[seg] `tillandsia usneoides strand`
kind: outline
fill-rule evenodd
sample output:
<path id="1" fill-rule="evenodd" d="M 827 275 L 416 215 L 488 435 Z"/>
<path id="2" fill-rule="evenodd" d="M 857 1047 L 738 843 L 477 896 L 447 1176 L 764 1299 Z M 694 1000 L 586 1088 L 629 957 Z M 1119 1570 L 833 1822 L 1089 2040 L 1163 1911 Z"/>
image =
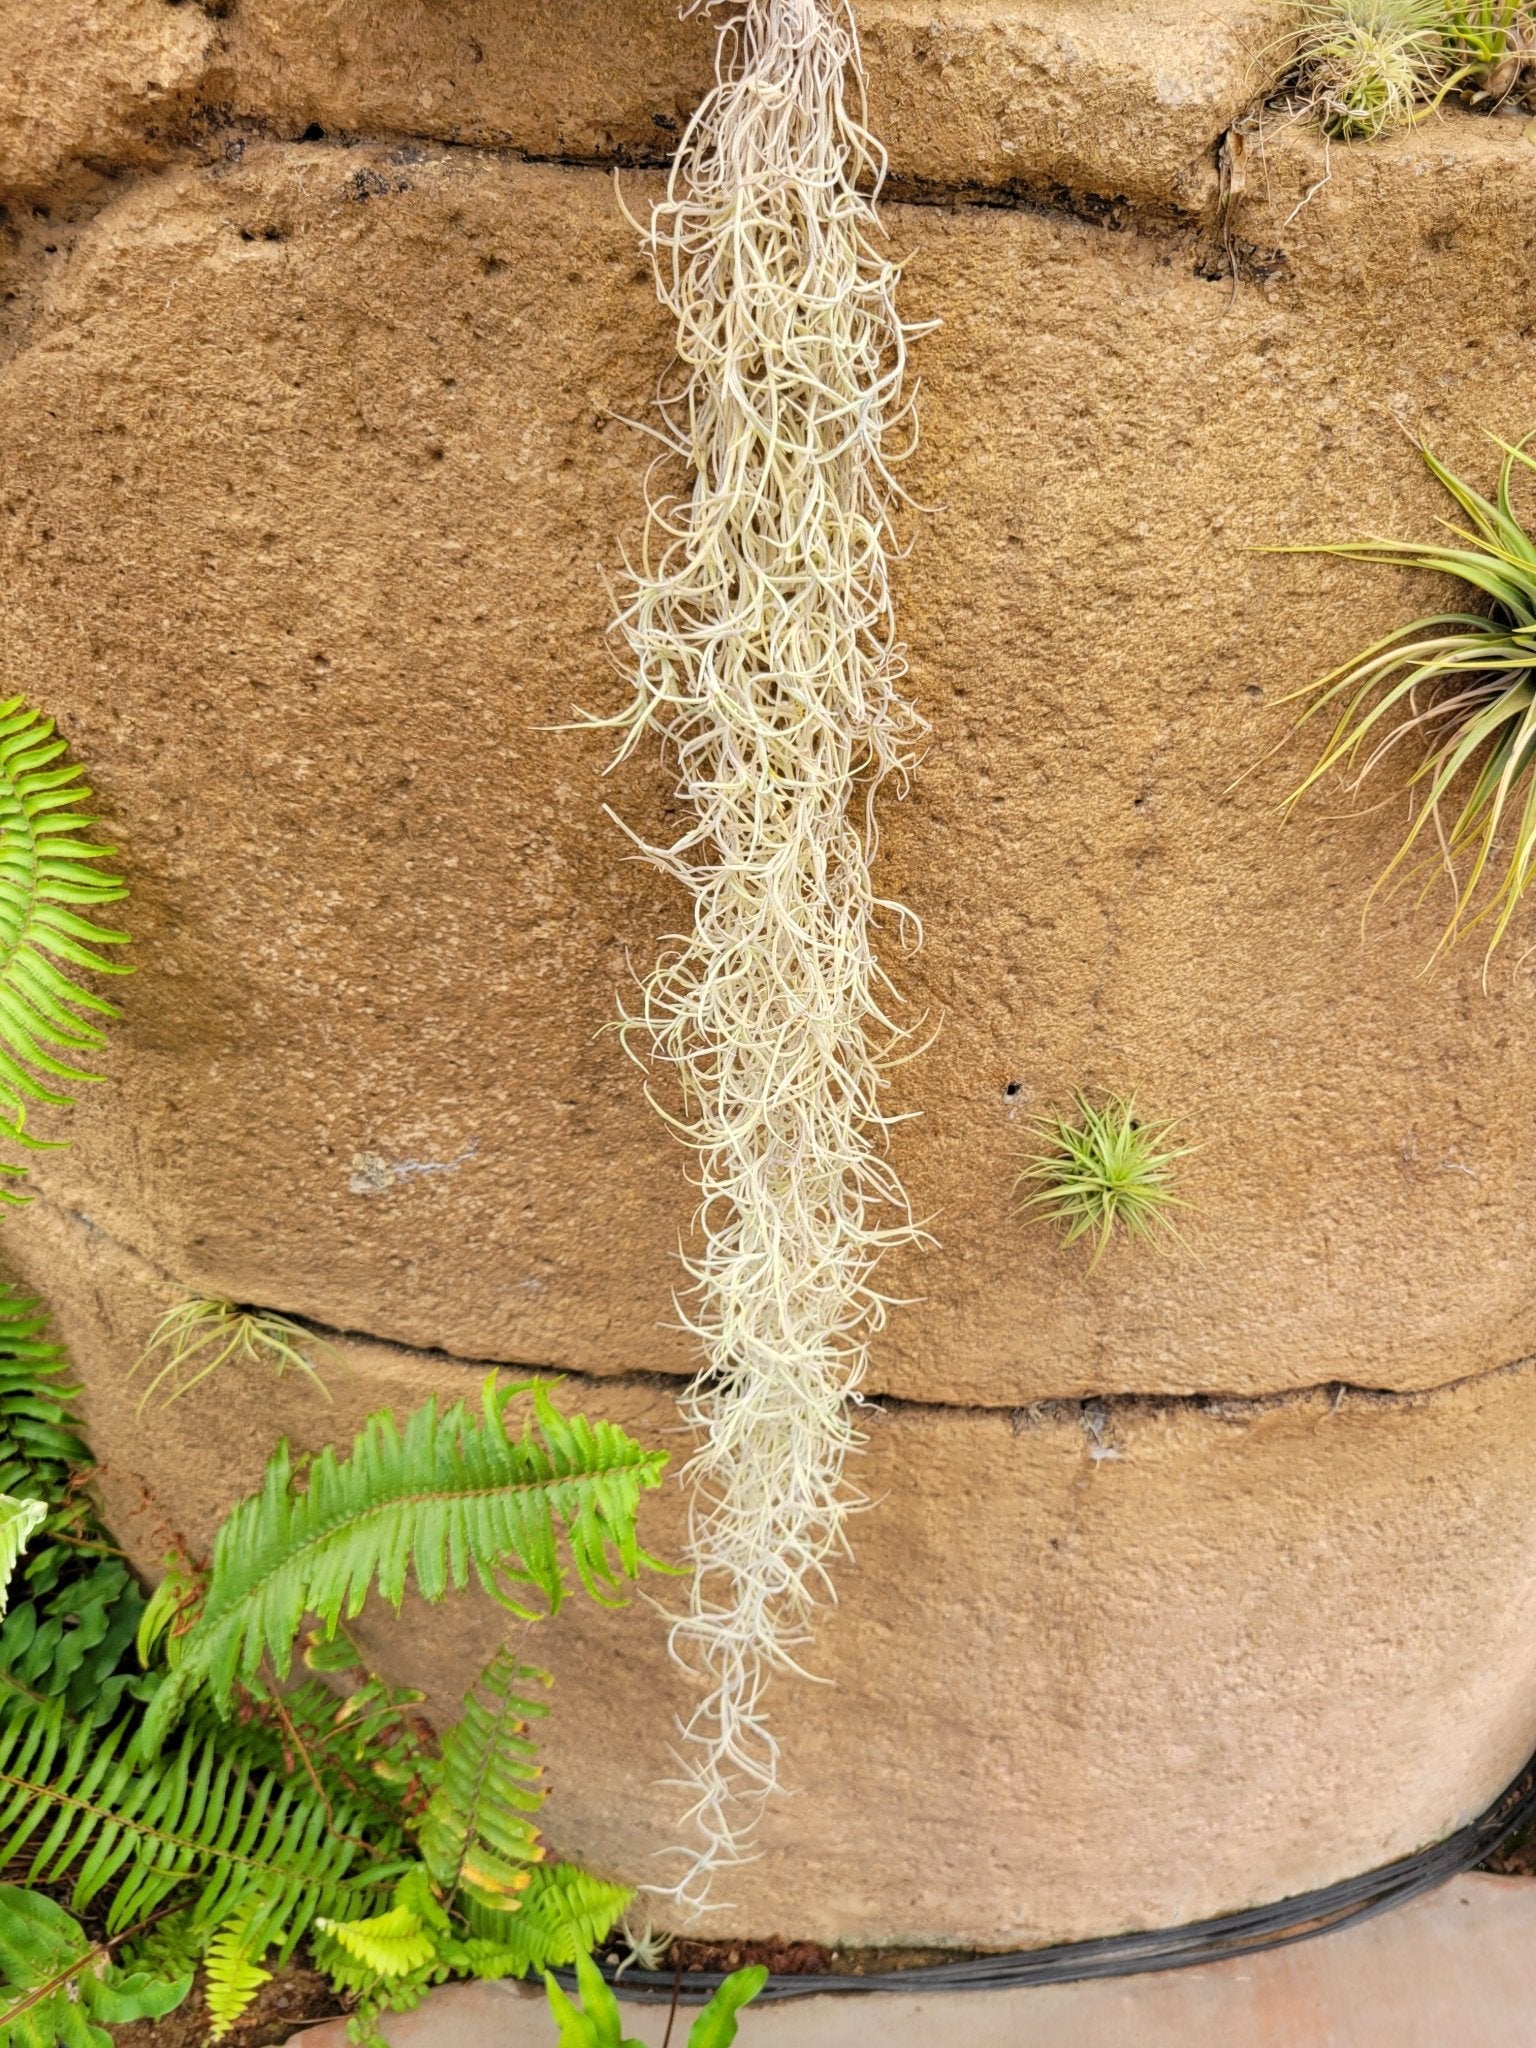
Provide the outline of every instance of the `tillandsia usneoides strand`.
<path id="1" fill-rule="evenodd" d="M 895 995 L 873 952 L 877 919 L 909 945 L 921 937 L 909 912 L 874 895 L 875 793 L 888 775 L 903 783 L 923 724 L 905 698 L 886 570 L 898 490 L 890 467 L 915 441 L 904 328 L 894 304 L 901 266 L 876 247 L 884 152 L 862 125 L 862 81 L 855 25 L 840 0 L 703 0 L 721 11 L 716 84 L 690 124 L 645 234 L 661 300 L 676 317 L 679 366 L 660 397 L 668 450 L 652 469 L 645 545 L 616 624 L 636 686 L 618 758 L 654 732 L 676 767 L 690 825 L 671 845 L 644 850 L 692 896 L 693 930 L 668 941 L 623 1029 L 632 1052 L 676 1067 L 702 1191 L 685 1322 L 708 1356 L 683 1405 L 702 1442 L 690 1463 L 692 1606 L 673 1626 L 673 1652 L 701 1677 L 701 1698 L 683 1733 L 692 1844 L 676 1896 L 702 1905 L 716 1867 L 740 1859 L 779 1769 L 764 1687 L 772 1669 L 795 1669 L 855 1497 L 843 1469 L 859 1438 L 849 1408 L 888 1306 L 872 1279 L 880 1252 L 918 1234 L 886 1152 L 883 1071 L 903 1031 L 886 1012 Z"/>

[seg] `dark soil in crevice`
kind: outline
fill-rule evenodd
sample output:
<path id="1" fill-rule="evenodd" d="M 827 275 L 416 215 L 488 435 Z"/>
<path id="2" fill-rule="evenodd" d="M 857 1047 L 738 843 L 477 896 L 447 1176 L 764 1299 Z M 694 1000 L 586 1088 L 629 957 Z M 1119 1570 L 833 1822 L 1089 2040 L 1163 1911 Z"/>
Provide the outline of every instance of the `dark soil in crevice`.
<path id="1" fill-rule="evenodd" d="M 1507 1876 L 1536 1877 L 1536 1821 L 1529 1826 L 1520 1829 L 1476 1868 L 1490 1873 Z"/>
<path id="2" fill-rule="evenodd" d="M 338 2015 L 344 2009 L 323 1977 L 300 1959 L 274 1975 L 272 1981 L 262 1987 L 250 2008 L 223 2039 L 222 2048 L 279 2048 L 304 2025 Z M 190 1996 L 178 2010 L 158 2020 L 140 2022 L 111 2029 L 116 2048 L 203 2048 L 213 2040 L 200 1977 Z"/>
<path id="3" fill-rule="evenodd" d="M 965 1961 L 982 1952 L 952 1948 L 827 1947 L 807 1941 L 791 1941 L 775 1935 L 766 1939 L 710 1942 L 681 1937 L 672 1943 L 660 1968 L 663 1972 L 679 1969 L 684 1977 L 697 1972 L 728 1972 L 748 1965 L 764 1965 L 777 1975 L 863 1975 Z M 622 1950 L 612 1960 L 622 1962 Z"/>

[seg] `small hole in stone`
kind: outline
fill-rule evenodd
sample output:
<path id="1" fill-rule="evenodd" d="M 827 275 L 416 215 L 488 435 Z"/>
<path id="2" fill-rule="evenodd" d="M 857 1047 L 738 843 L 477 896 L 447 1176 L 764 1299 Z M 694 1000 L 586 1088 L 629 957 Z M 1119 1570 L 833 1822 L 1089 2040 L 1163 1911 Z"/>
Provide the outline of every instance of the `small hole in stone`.
<path id="1" fill-rule="evenodd" d="M 300 140 L 307 142 L 315 142 L 325 139 L 325 131 L 321 125 L 316 122 L 312 122 L 303 130 Z"/>
<path id="2" fill-rule="evenodd" d="M 1022 1091 L 1023 1083 L 1018 1081 L 1011 1081 L 1006 1084 L 1004 1092 L 1007 1099 L 1015 1099 Z"/>

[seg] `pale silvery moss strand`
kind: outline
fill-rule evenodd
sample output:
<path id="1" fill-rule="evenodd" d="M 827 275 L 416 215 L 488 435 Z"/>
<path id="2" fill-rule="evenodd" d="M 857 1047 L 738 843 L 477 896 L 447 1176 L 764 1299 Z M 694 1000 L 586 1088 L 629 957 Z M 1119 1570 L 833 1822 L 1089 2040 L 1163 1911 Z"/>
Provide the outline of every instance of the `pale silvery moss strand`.
<path id="1" fill-rule="evenodd" d="M 683 1734 L 697 1845 L 677 1894 L 702 1903 L 714 1868 L 745 1853 L 762 1797 L 777 1784 L 777 1748 L 763 1697 L 770 1671 L 795 1667 L 852 1504 L 844 1461 L 859 1439 L 849 1410 L 887 1306 L 872 1278 L 881 1251 L 914 1235 L 905 1195 L 884 1153 L 883 1064 L 902 1032 L 887 1012 L 892 992 L 872 950 L 877 920 L 915 944 L 916 924 L 872 891 L 876 789 L 905 770 L 922 723 L 904 698 L 887 576 L 895 488 L 888 465 L 912 442 L 905 331 L 894 306 L 900 266 L 874 246 L 883 154 L 849 101 L 861 99 L 854 24 L 836 0 L 738 0 L 722 22 L 717 84 L 689 126 L 647 233 L 660 297 L 677 318 L 680 373 L 662 399 L 669 451 L 653 470 L 646 544 L 619 622 L 637 685 L 620 757 L 650 731 L 664 739 L 691 821 L 675 843 L 646 851 L 692 895 L 693 930 L 667 942 L 626 1030 L 633 1050 L 676 1066 L 685 1097 L 681 1125 L 698 1154 L 701 1195 L 688 1320 L 708 1358 L 684 1405 L 703 1442 L 690 1463 L 692 1610 L 674 1624 L 673 1652 L 703 1676 L 703 1696 Z"/>

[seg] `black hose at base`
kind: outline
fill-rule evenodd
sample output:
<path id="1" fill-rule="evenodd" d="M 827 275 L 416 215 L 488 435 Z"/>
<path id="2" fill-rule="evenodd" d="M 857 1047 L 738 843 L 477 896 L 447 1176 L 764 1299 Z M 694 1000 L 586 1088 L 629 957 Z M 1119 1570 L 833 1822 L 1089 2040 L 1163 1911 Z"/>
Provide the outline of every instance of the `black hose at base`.
<path id="1" fill-rule="evenodd" d="M 1042 1948 L 989 1954 L 908 1969 L 857 1974 L 771 1973 L 759 1999 L 766 2001 L 845 1993 L 968 1991 L 1052 1984 L 1190 1967 L 1302 1941 L 1386 1911 L 1481 1863 L 1515 1832 L 1536 1819 L 1536 1763 L 1536 1758 L 1482 1816 L 1433 1846 L 1358 1876 L 1288 1899 L 1172 1929 L 1138 1932 Z M 621 1976 L 604 1971 L 624 1999 L 645 2003 L 701 2003 L 723 1980 L 724 1972 L 624 1969 Z M 572 1974 L 563 1970 L 555 1974 L 569 1984 Z"/>

